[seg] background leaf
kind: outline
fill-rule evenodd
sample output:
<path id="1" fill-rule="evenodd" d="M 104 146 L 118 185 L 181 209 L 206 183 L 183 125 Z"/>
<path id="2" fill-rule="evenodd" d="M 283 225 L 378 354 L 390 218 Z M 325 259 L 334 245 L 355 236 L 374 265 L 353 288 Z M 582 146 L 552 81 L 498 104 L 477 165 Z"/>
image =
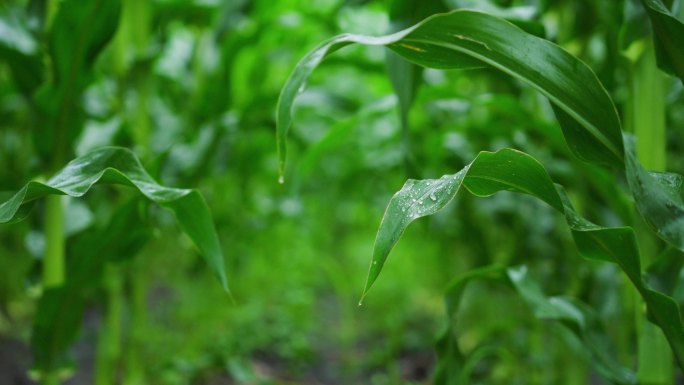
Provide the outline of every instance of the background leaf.
<path id="1" fill-rule="evenodd" d="M 684 35 L 684 24 L 676 18 L 661 0 L 641 0 L 644 6 L 650 19 L 654 34 L 653 38 L 656 49 L 656 54 L 659 67 L 663 70 L 678 77 L 684 83 L 684 45 L 680 37 Z"/>
<path id="2" fill-rule="evenodd" d="M 110 263 L 135 256 L 151 237 L 152 233 L 147 223 L 142 217 L 138 199 L 133 199 L 121 207 L 105 227 L 91 231 L 70 248 L 69 278 L 63 286 L 45 290 L 39 301 L 31 338 L 33 357 L 33 371 L 49 373 L 68 365 L 70 359 L 68 350 L 76 340 L 82 323 L 85 304 L 85 290 L 94 288 L 99 284 L 105 266 Z"/>
<path id="3" fill-rule="evenodd" d="M 181 228 L 197 246 L 201 254 L 226 291 L 228 288 L 224 265 L 224 259 L 206 202 L 197 190 L 181 189 L 164 187 L 155 182 L 144 169 L 135 155 L 128 149 L 109 147 L 93 151 L 70 162 L 67 166 L 45 183 L 29 182 L 11 198 L 0 205 L 0 223 L 5 223 L 13 219 L 23 204 L 48 195 L 67 195 L 75 197 L 83 196 L 94 184 L 118 184 L 134 187 L 150 200 L 171 210 L 175 215 Z"/>

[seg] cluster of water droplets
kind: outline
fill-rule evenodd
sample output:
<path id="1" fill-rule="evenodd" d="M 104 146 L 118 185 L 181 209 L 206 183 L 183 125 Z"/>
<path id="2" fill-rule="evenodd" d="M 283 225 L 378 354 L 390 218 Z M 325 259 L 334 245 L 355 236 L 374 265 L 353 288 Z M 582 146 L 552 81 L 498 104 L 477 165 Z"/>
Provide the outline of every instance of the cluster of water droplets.
<path id="1" fill-rule="evenodd" d="M 459 174 L 452 175 L 445 175 L 438 179 L 416 180 L 408 180 L 402 188 L 396 195 L 397 204 L 402 213 L 406 214 L 407 219 L 412 220 L 417 218 L 435 213 L 444 206 L 453 195 L 456 188 L 459 184 Z"/>

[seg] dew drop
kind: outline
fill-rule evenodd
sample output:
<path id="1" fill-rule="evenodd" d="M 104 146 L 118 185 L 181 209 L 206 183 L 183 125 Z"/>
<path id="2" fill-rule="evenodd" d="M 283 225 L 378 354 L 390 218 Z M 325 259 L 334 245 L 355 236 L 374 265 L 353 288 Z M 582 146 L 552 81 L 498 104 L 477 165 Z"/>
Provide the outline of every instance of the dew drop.
<path id="1" fill-rule="evenodd" d="M 422 199 L 421 199 L 417 202 L 421 205 L 424 203 Z"/>
<path id="2" fill-rule="evenodd" d="M 278 179 L 278 183 L 280 184 L 284 184 L 285 180 L 284 181 L 284 176 L 282 175 L 280 175 Z"/>
<path id="3" fill-rule="evenodd" d="M 437 199 L 435 194 L 433 193 L 432 192 L 429 196 L 429 197 L 432 201 L 436 201 L 436 199 Z"/>

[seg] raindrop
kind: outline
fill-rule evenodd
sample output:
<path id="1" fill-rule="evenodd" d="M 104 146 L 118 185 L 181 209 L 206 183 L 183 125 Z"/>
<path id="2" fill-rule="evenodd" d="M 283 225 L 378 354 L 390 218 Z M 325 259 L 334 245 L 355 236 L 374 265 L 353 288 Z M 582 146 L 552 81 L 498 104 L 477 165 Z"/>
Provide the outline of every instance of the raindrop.
<path id="1" fill-rule="evenodd" d="M 424 203 L 422 199 L 421 199 L 417 202 L 421 205 Z"/>
<path id="2" fill-rule="evenodd" d="M 285 180 L 284 181 L 284 176 L 282 175 L 280 175 L 278 179 L 278 183 L 280 184 L 284 184 Z"/>
<path id="3" fill-rule="evenodd" d="M 435 193 L 431 193 L 429 196 L 432 201 L 436 201 L 437 198 L 436 197 Z"/>

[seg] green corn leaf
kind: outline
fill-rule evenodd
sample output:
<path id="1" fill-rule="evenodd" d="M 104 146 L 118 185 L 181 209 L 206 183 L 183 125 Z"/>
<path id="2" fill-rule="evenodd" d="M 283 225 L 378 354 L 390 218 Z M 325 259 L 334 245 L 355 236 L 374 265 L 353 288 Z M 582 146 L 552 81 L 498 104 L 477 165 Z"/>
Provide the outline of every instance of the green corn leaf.
<path id="1" fill-rule="evenodd" d="M 95 59 L 113 36 L 118 25 L 121 8 L 121 0 L 95 0 L 84 3 L 77 0 L 69 0 L 61 2 L 49 35 L 49 49 L 52 60 L 55 82 L 59 86 L 65 83 L 73 81 L 83 76 L 82 72 L 90 69 L 93 65 Z"/>
<path id="2" fill-rule="evenodd" d="M 83 128 L 82 119 L 83 112 L 80 103 L 81 94 L 87 85 L 91 82 L 96 59 L 113 36 L 118 25 L 121 7 L 121 0 L 95 0 L 84 2 L 77 0 L 61 1 L 48 36 L 48 49 L 52 65 L 52 81 L 40 89 L 35 97 L 40 109 L 39 122 L 36 126 L 35 145 L 41 155 L 47 158 L 58 157 L 57 162 L 66 161 L 71 151 L 70 146 Z"/>
<path id="3" fill-rule="evenodd" d="M 447 385 L 457 383 L 456 380 L 462 378 L 467 360 L 464 356 L 459 347 L 456 334 L 456 324 L 453 319 L 454 315 L 458 312 L 463 294 L 470 281 L 475 280 L 501 276 L 505 270 L 502 266 L 487 266 L 485 267 L 471 270 L 463 274 L 451 282 L 448 287 L 445 294 L 446 321 L 444 329 L 439 335 L 436 344 L 437 361 L 435 367 L 433 381 L 434 385 Z"/>
<path id="4" fill-rule="evenodd" d="M 151 178 L 133 152 L 125 148 L 107 147 L 91 152 L 75 159 L 46 183 L 29 182 L 11 198 L 0 205 L 0 224 L 13 220 L 23 205 L 48 195 L 68 195 L 74 197 L 82 197 L 94 184 L 116 184 L 134 187 L 150 200 L 172 211 L 176 216 L 179 226 L 196 245 L 212 271 L 216 275 L 224 289 L 228 291 L 227 277 L 225 273 L 223 256 L 208 207 L 202 195 L 196 190 L 172 188 L 161 186 Z"/>
<path id="5" fill-rule="evenodd" d="M 674 16 L 661 0 L 641 0 L 644 6 L 650 19 L 654 34 L 654 40 L 658 65 L 661 69 L 680 78 L 684 83 L 684 44 L 681 38 L 684 34 L 684 24 Z"/>
<path id="6" fill-rule="evenodd" d="M 636 377 L 634 373 L 621 366 L 618 362 L 614 360 L 615 354 L 611 351 L 605 331 L 591 308 L 587 305 L 574 299 L 559 296 L 549 297 L 545 296 L 538 283 L 530 277 L 525 266 L 521 266 L 507 269 L 506 275 L 515 290 L 533 310 L 537 319 L 558 321 L 578 339 L 582 341 L 581 346 L 585 349 L 593 368 L 605 378 L 616 384 L 636 384 Z"/>
<path id="7" fill-rule="evenodd" d="M 678 304 L 670 297 L 650 288 L 643 280 L 639 254 L 634 232 L 630 227 L 607 228 L 596 225 L 577 215 L 561 188 L 554 185 L 544 167 L 529 155 L 512 149 L 503 149 L 494 153 L 482 152 L 467 166 L 458 173 L 431 180 L 409 180 L 390 200 L 377 234 L 372 259 L 364 292 L 364 297 L 377 278 L 391 250 L 395 245 L 408 225 L 417 218 L 436 213 L 452 200 L 463 185 L 475 196 L 488 196 L 502 190 L 528 194 L 539 198 L 564 215 L 567 223 L 571 230 L 580 255 L 589 259 L 616 263 L 628 277 L 646 303 L 650 319 L 662 329 L 681 367 L 684 368 L 684 328 Z"/>
<path id="8" fill-rule="evenodd" d="M 450 13 L 435 15 L 410 28 L 394 34 L 380 37 L 372 37 L 348 34 L 337 36 L 320 45 L 299 62 L 281 92 L 277 109 L 277 134 L 280 169 L 282 175 L 286 154 L 286 138 L 292 122 L 292 109 L 296 97 L 313 71 L 326 56 L 345 46 L 353 43 L 386 46 L 408 60 L 422 66 L 434 68 L 464 68 L 485 64 L 498 69 L 528 84 L 547 96 L 562 114 L 560 121 L 566 140 L 574 154 L 583 160 L 622 168 L 624 156 L 620 124 L 617 112 L 607 92 L 587 65 L 555 44 L 527 33 L 505 20 L 478 12 L 459 10 Z"/>
<path id="9" fill-rule="evenodd" d="M 625 143 L 628 149 L 626 159 L 626 170 L 628 183 L 634 197 L 637 208 L 641 214 L 653 228 L 658 236 L 680 250 L 684 250 L 684 177 L 678 174 L 669 173 L 647 172 L 637 160 L 635 155 L 633 138 L 627 136 Z"/>
<path id="10" fill-rule="evenodd" d="M 616 384 L 636 384 L 635 375 L 612 359 L 614 355 L 610 353 L 610 346 L 606 338 L 604 329 L 590 307 L 583 303 L 564 297 L 546 297 L 537 283 L 530 277 L 525 266 L 513 267 L 507 269 L 501 266 L 491 265 L 469 271 L 450 282 L 445 297 L 447 320 L 446 325 L 437 342 L 438 361 L 436 365 L 434 384 L 440 385 L 469 383 L 468 362 L 473 360 L 480 350 L 476 349 L 465 357 L 460 350 L 454 333 L 458 329 L 455 316 L 458 312 L 463 294 L 470 282 L 477 280 L 495 280 L 506 284 L 516 291 L 532 309 L 535 317 L 541 320 L 556 321 L 576 338 L 581 341 L 582 352 L 595 370 L 605 378 Z"/>
<path id="11" fill-rule="evenodd" d="M 27 17 L 23 12 L 13 12 L 6 8 L 0 8 L 0 62 L 6 62 L 12 74 L 12 77 L 17 86 L 26 97 L 31 97 L 33 93 L 41 83 L 43 79 L 43 64 L 39 50 L 39 44 L 29 32 Z"/>

